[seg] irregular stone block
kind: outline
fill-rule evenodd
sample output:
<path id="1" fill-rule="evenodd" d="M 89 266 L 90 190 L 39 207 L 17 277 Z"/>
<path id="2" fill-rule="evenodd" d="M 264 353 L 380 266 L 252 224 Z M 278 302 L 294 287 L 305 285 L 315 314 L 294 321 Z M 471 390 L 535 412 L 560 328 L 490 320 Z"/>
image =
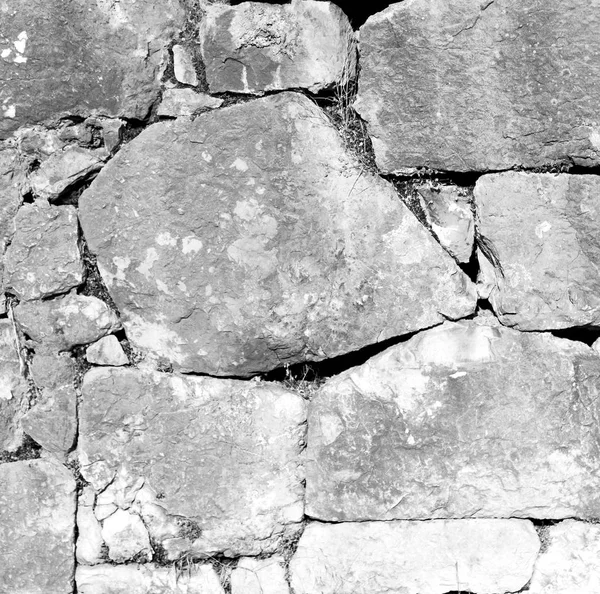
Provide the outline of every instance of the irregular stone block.
<path id="1" fill-rule="evenodd" d="M 52 300 L 39 302 L 22 302 L 14 310 L 15 319 L 20 328 L 33 342 L 45 347 L 63 351 L 68 350 L 74 346 L 88 344 L 96 341 L 103 336 L 113 333 L 121 328 L 119 318 L 104 302 L 95 297 L 80 295 L 70 294 L 64 297 Z"/>
<path id="2" fill-rule="evenodd" d="M 25 301 L 43 298 L 66 292 L 82 283 L 84 276 L 84 269 L 78 242 L 78 222 L 76 209 L 71 206 L 52 206 L 43 202 L 37 202 L 33 204 L 23 204 L 16 216 L 14 237 L 6 252 L 5 261 L 5 281 L 6 289 Z"/>
<path id="3" fill-rule="evenodd" d="M 123 120 L 117 119 L 106 119 L 101 121 L 102 135 L 104 147 L 110 154 L 114 153 L 121 143 L 123 139 L 123 133 L 125 129 L 125 124 Z"/>
<path id="4" fill-rule="evenodd" d="M 340 8 L 333 3 L 310 0 L 294 0 L 289 4 L 269 4 L 258 2 L 246 2 L 233 6 L 218 4 L 209 5 L 200 26 L 200 46 L 210 92 L 260 93 L 267 91 L 307 87 L 313 93 L 338 84 L 344 84 L 356 74 L 356 51 L 354 34 L 346 16 Z"/>
<path id="5" fill-rule="evenodd" d="M 192 86 L 198 86 L 198 80 L 193 61 L 193 56 L 187 48 L 181 45 L 177 44 L 172 47 L 173 55 L 173 62 L 175 78 L 178 82 Z"/>
<path id="6" fill-rule="evenodd" d="M 598 594 L 600 590 L 600 526 L 573 520 L 566 520 L 558 524 L 547 527 L 545 536 L 547 548 L 541 553 L 536 563 L 532 579 L 527 592 L 531 594 Z"/>
<path id="7" fill-rule="evenodd" d="M 289 586 L 286 579 L 286 574 L 283 557 L 272 557 L 267 559 L 244 558 L 240 559 L 236 567 L 232 572 L 231 577 L 231 590 L 232 594 L 290 594 Z"/>
<path id="8" fill-rule="evenodd" d="M 500 266 L 483 268 L 479 284 L 490 284 L 488 299 L 503 324 L 522 330 L 542 330 L 566 328 L 576 326 L 600 326 L 600 278 L 597 273 L 600 260 L 600 242 L 597 231 L 600 221 L 600 178 L 591 175 L 545 174 L 508 172 L 482 176 L 474 188 L 479 220 L 479 231 L 491 244 Z M 480 252 L 480 261 L 486 257 Z M 522 213 L 526 204 L 527 215 Z"/>
<path id="9" fill-rule="evenodd" d="M 139 515 L 118 508 L 114 513 L 104 520 L 102 524 L 102 537 L 109 550 L 109 558 L 113 561 L 119 563 L 132 560 L 143 561 L 152 559 L 152 549 L 150 545 L 149 536 L 142 520 Z"/>
<path id="10" fill-rule="evenodd" d="M 86 358 L 88 362 L 98 365 L 113 366 L 120 366 L 127 365 L 129 361 L 125 353 L 118 340 L 113 334 L 102 338 L 95 343 L 89 346 L 86 350 Z"/>
<path id="11" fill-rule="evenodd" d="M 100 494 L 96 503 L 126 509 L 130 507 L 140 513 L 152 537 L 176 556 L 186 553 L 203 555 L 221 552 L 231 556 L 273 552 L 282 538 L 291 536 L 299 529 L 303 514 L 303 470 L 299 455 L 304 443 L 306 408 L 302 398 L 273 384 L 174 375 L 120 368 L 96 368 L 87 373 L 83 381 L 78 452 L 83 475 Z M 154 528 L 157 514 L 178 524 L 176 531 L 167 537 Z M 139 497 L 142 484 L 146 499 Z M 118 480 L 119 484 L 112 492 L 110 486 Z M 148 501 L 149 489 L 155 495 Z"/>
<path id="12" fill-rule="evenodd" d="M 509 519 L 505 520 L 457 520 L 418 522 L 371 522 L 334 525 L 311 523 L 306 527 L 290 565 L 291 585 L 295 594 L 353 594 L 360 592 L 383 594 L 398 592 L 405 594 L 442 594 L 452 591 L 492 594 L 520 591 L 530 579 L 540 543 L 533 525 L 527 521 Z"/>
<path id="13" fill-rule="evenodd" d="M 470 280 L 400 201 L 391 183 L 369 173 L 345 150 L 340 136 L 321 109 L 301 94 L 284 93 L 204 114 L 191 122 L 161 122 L 146 129 L 108 164 L 80 199 L 80 220 L 91 251 L 97 255 L 99 269 L 121 314 L 130 342 L 149 357 L 170 362 L 176 369 L 220 375 L 246 376 L 296 362 L 334 357 L 385 339 L 471 314 L 475 307 L 475 291 Z"/>
<path id="14" fill-rule="evenodd" d="M 366 363 L 330 379 L 313 398 L 309 407 L 306 515 L 332 521 L 391 519 L 459 518 L 466 517 L 595 518 L 600 516 L 600 462 L 597 455 L 600 357 L 587 345 L 540 333 L 522 333 L 502 327 L 492 327 L 466 322 L 448 323 L 422 333 L 381 353 Z"/>
<path id="15" fill-rule="evenodd" d="M 465 189 L 454 186 L 441 186 L 436 188 L 422 187 L 418 189 L 423 210 L 432 229 L 440 243 L 455 259 L 462 263 L 468 263 L 473 253 L 475 226 L 473 214 L 469 197 Z"/>
<path id="16" fill-rule="evenodd" d="M 103 559 L 103 549 L 104 541 L 102 537 L 102 527 L 99 521 L 95 518 L 94 512 L 95 494 L 91 487 L 85 486 L 78 498 L 77 515 L 77 530 L 76 553 L 76 559 L 78 563 L 92 565 L 102 563 Z"/>
<path id="17" fill-rule="evenodd" d="M 356 109 L 367 122 L 378 165 L 386 174 L 421 167 L 453 171 L 500 170 L 520 166 L 531 168 L 558 161 L 574 162 L 579 165 L 591 166 L 600 164 L 600 109 L 597 99 L 600 95 L 600 37 L 595 32 L 600 26 L 600 13 L 590 10 L 586 0 L 568 0 L 559 4 L 536 0 L 472 1 L 415 0 L 394 4 L 370 18 L 360 29 L 361 75 Z M 585 93 L 579 89 L 585 80 Z"/>
<path id="18" fill-rule="evenodd" d="M 220 107 L 224 100 L 202 93 L 198 93 L 192 89 L 184 88 L 185 89 L 176 88 L 172 89 L 168 89 L 164 92 L 162 101 L 158 107 L 157 112 L 157 116 L 174 117 L 189 116 L 197 112 Z"/>
<path id="19" fill-rule="evenodd" d="M 91 4 L 86 0 L 11 0 L 10 10 L 3 11 L 0 26 L 0 109 L 0 139 L 8 137 L 12 131 L 22 126 L 70 114 L 85 116 L 95 112 L 105 115 L 144 119 L 159 95 L 159 76 L 167 45 L 185 19 L 184 11 L 177 0 L 122 0 L 117 3 L 101 1 Z"/>
<path id="20" fill-rule="evenodd" d="M 114 565 L 78 566 L 76 573 L 77 594 L 225 594 L 215 571 L 211 565 L 195 565 L 190 572 L 183 571 L 180 575 L 174 568 L 161 567 L 151 564 L 118 566 Z"/>
<path id="21" fill-rule="evenodd" d="M 3 591 L 12 594 L 67 594 L 73 591 L 74 559 L 73 555 L 76 499 L 74 479 L 65 467 L 51 460 L 40 459 L 1 464 L 0 469 L 0 572 L 0 583 Z"/>

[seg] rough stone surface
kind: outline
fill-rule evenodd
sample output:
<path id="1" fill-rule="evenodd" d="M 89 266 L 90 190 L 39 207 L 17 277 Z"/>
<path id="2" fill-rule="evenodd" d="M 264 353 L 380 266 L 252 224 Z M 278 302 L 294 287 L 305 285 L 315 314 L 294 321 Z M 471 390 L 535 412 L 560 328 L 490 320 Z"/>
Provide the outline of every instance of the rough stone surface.
<path id="1" fill-rule="evenodd" d="M 101 121 L 102 135 L 105 150 L 112 154 L 120 145 L 123 139 L 123 135 L 125 128 L 125 124 L 123 120 L 119 119 L 106 119 Z"/>
<path id="2" fill-rule="evenodd" d="M 96 518 L 94 514 L 95 493 L 91 487 L 85 486 L 78 498 L 77 515 L 76 519 L 77 525 L 76 558 L 77 562 L 81 564 L 93 565 L 103 562 L 103 549 L 104 541 L 102 537 L 102 527 L 100 523 Z"/>
<path id="3" fill-rule="evenodd" d="M 2 12 L 0 28 L 0 139 L 5 138 L 18 127 L 70 114 L 87 115 L 93 113 L 142 119 L 146 117 L 159 93 L 158 77 L 161 63 L 166 56 L 166 46 L 178 26 L 183 23 L 184 11 L 177 0 L 123 0 L 118 3 L 102 1 L 91 3 L 85 0 L 11 0 Z"/>
<path id="4" fill-rule="evenodd" d="M 77 590 L 78 594 L 225 594 L 214 568 L 208 564 L 202 565 L 195 565 L 190 572 L 183 572 L 180 576 L 173 568 L 161 567 L 152 564 L 119 566 L 111 565 L 101 565 L 93 567 L 77 566 L 76 576 Z"/>
<path id="5" fill-rule="evenodd" d="M 582 343 L 539 333 L 522 333 L 503 327 L 492 328 L 472 322 L 448 323 L 419 334 L 327 382 L 314 397 L 309 408 L 306 515 L 324 520 L 413 519 L 474 517 L 591 518 L 600 517 L 598 407 L 600 360 L 596 352 Z"/>
<path id="6" fill-rule="evenodd" d="M 66 468 L 55 462 L 41 459 L 8 463 L 0 465 L 0 570 L 0 586 L 3 592 L 14 594 L 68 594 L 73 591 L 74 557 L 73 553 L 75 516 L 75 482 Z"/>
<path id="7" fill-rule="evenodd" d="M 289 594 L 290 590 L 286 578 L 286 573 L 283 557 L 272 557 L 263 559 L 247 558 L 240 559 L 231 575 L 231 594 Z"/>
<path id="8" fill-rule="evenodd" d="M 152 559 L 152 551 L 148 533 L 140 516 L 125 510 L 118 509 L 102 522 L 102 537 L 109 550 L 109 558 L 114 562 L 120 563 L 132 560 L 143 561 Z"/>
<path id="9" fill-rule="evenodd" d="M 294 0 L 289 4 L 269 4 L 258 2 L 247 2 L 234 6 L 215 4 L 209 6 L 200 27 L 200 45 L 210 92 L 229 92 L 249 93 L 296 88 L 306 88 L 313 92 L 345 82 L 354 75 L 356 67 L 356 53 L 354 35 L 347 17 L 339 7 L 331 3 L 309 0 Z"/>
<path id="10" fill-rule="evenodd" d="M 77 183 L 85 180 L 101 169 L 108 154 L 105 149 L 90 150 L 75 146 L 68 146 L 65 150 L 54 153 L 46 160 L 29 176 L 29 185 L 34 195 L 40 198 L 51 201 L 55 200 Z"/>
<path id="11" fill-rule="evenodd" d="M 454 186 L 442 186 L 433 188 L 423 187 L 418 189 L 424 212 L 432 229 L 442 246 L 461 263 L 468 263 L 473 253 L 475 227 L 474 218 L 468 193 L 465 189 Z"/>
<path id="12" fill-rule="evenodd" d="M 15 319 L 21 330 L 35 343 L 46 348 L 53 348 L 59 351 L 65 351 L 77 345 L 83 345 L 91 343 L 106 335 L 110 334 L 121 328 L 121 324 L 116 314 L 102 301 L 95 297 L 70 294 L 65 297 L 47 301 L 37 302 L 25 302 L 18 305 L 14 311 Z"/>
<path id="13" fill-rule="evenodd" d="M 173 88 L 165 91 L 161 102 L 157 110 L 157 116 L 174 117 L 189 116 L 197 112 L 213 109 L 220 107 L 224 100 L 202 93 L 198 93 L 190 88 Z"/>
<path id="14" fill-rule="evenodd" d="M 21 445 L 22 437 L 21 418 L 27 408 L 28 402 L 27 385 L 22 375 L 15 332 L 12 323 L 6 319 L 0 319 L 0 451 L 5 450 L 11 451 L 16 449 Z"/>
<path id="15" fill-rule="evenodd" d="M 84 270 L 78 243 L 78 222 L 76 209 L 71 206 L 52 206 L 42 201 L 32 204 L 23 204 L 16 216 L 14 237 L 6 252 L 5 261 L 5 288 L 22 300 L 26 301 L 43 298 L 66 292 L 82 283 L 84 276 Z"/>
<path id="16" fill-rule="evenodd" d="M 600 94 L 600 37 L 596 33 L 600 25 L 600 13 L 585 0 L 569 0 L 557 4 L 540 0 L 452 1 L 413 0 L 394 4 L 370 18 L 360 30 L 361 71 L 358 100 L 354 107 L 367 122 L 379 167 L 386 172 L 398 172 L 406 168 L 425 167 L 456 171 L 508 169 L 516 165 L 535 167 L 558 161 L 570 161 L 586 166 L 600 164 L 600 110 L 597 98 Z"/>
<path id="17" fill-rule="evenodd" d="M 187 552 L 203 554 L 255 555 L 264 552 L 273 552 L 280 540 L 296 533 L 303 516 L 303 470 L 299 457 L 304 441 L 306 410 L 302 398 L 273 384 L 181 376 L 119 368 L 96 368 L 86 374 L 82 388 L 78 450 L 83 475 L 99 493 L 97 505 L 109 510 L 131 508 L 141 515 L 152 537 L 176 557 Z M 163 529 L 170 522 L 176 527 Z"/>
<path id="18" fill-rule="evenodd" d="M 507 172 L 483 176 L 476 182 L 475 193 L 479 222 L 479 232 L 491 243 L 500 266 L 494 270 L 487 261 L 482 268 L 480 284 L 488 286 L 489 300 L 503 324 L 522 330 L 541 330 L 566 328 L 576 326 L 600 326 L 600 238 L 597 231 L 600 224 L 600 178 L 591 175 L 545 174 Z M 525 204 L 527 212 L 525 217 L 523 212 Z"/>
<path id="19" fill-rule="evenodd" d="M 86 350 L 86 358 L 88 362 L 98 365 L 113 366 L 122 366 L 128 364 L 128 359 L 118 340 L 113 334 L 102 338 L 95 343 L 89 346 Z"/>
<path id="20" fill-rule="evenodd" d="M 372 522 L 331 525 L 316 523 L 308 524 L 290 564 L 291 584 L 294 594 L 387 594 L 391 592 L 406 594 L 442 594 L 453 591 L 493 594 L 519 591 L 529 581 L 540 545 L 539 539 L 533 526 L 529 521 L 510 520 L 443 520 L 424 522 Z"/>
<path id="21" fill-rule="evenodd" d="M 573 520 L 566 520 L 556 525 L 547 527 L 545 537 L 547 541 L 547 547 L 538 558 L 528 592 L 532 594 L 600 594 L 600 526 L 596 524 L 590 524 Z"/>
<path id="22" fill-rule="evenodd" d="M 173 55 L 173 62 L 175 78 L 178 82 L 192 86 L 198 86 L 198 78 L 196 74 L 191 52 L 184 46 L 177 44 L 172 47 Z"/>
<path id="23" fill-rule="evenodd" d="M 302 94 L 284 93 L 201 115 L 192 122 L 162 122 L 147 129 L 118 153 L 80 198 L 80 220 L 91 251 L 98 256 L 99 269 L 120 312 L 131 344 L 153 357 L 171 362 L 176 369 L 220 375 L 248 375 L 295 362 L 333 357 L 385 339 L 471 314 L 475 307 L 475 291 L 469 279 L 398 198 L 391 184 L 369 173 L 344 151 L 341 139 L 323 112 Z"/>

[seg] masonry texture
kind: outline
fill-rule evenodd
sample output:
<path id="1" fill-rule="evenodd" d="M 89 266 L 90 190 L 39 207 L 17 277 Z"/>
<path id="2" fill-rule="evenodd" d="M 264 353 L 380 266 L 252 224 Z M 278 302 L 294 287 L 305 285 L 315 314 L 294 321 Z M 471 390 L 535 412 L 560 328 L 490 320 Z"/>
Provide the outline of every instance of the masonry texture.
<path id="1" fill-rule="evenodd" d="M 356 12 L 346 1 L 294 0 L 286 4 L 197 0 L 0 0 L 0 594 L 600 594 L 600 5 L 600 0 L 550 3 L 539 0 L 407 0 Z"/>

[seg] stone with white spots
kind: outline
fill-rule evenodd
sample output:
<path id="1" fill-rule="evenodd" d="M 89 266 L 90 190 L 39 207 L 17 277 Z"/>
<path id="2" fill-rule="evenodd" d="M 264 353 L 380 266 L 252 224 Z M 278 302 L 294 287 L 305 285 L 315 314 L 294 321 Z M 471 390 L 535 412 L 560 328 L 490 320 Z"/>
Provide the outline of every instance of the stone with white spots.
<path id="1" fill-rule="evenodd" d="M 77 212 L 73 206 L 52 206 L 42 200 L 31 204 L 24 204 L 16 215 L 14 237 L 6 252 L 4 281 L 6 290 L 17 296 L 20 300 L 29 301 L 48 297 L 66 292 L 82 283 L 84 278 L 84 269 L 80 251 Z"/>
<path id="2" fill-rule="evenodd" d="M 481 176 L 475 187 L 475 198 L 479 221 L 479 231 L 490 248 L 487 255 L 480 251 L 481 272 L 479 282 L 488 294 L 488 299 L 502 323 L 524 331 L 560 329 L 579 326 L 600 326 L 600 277 L 598 273 L 600 258 L 600 241 L 597 230 L 600 224 L 600 178 L 592 175 L 545 174 L 514 172 Z"/>
<path id="3" fill-rule="evenodd" d="M 310 0 L 295 0 L 287 4 L 270 4 L 259 2 L 246 2 L 233 6 L 217 3 L 209 5 L 200 27 L 200 46 L 210 92 L 260 93 L 267 91 L 302 88 L 315 92 L 345 83 L 355 75 L 356 65 L 355 37 L 347 17 L 339 7 L 332 3 Z"/>
<path id="4" fill-rule="evenodd" d="M 71 473 L 59 463 L 49 460 L 40 459 L 0 464 L 0 560 L 0 591 L 10 594 L 70 594 L 73 590 L 72 580 L 75 569 L 75 561 L 73 553 L 75 530 L 76 485 Z"/>
<path id="5" fill-rule="evenodd" d="M 304 508 L 303 466 L 300 455 L 305 439 L 306 405 L 301 397 L 274 384 L 202 377 L 191 377 L 121 368 L 95 368 L 87 373 L 83 381 L 78 450 L 82 474 L 97 493 L 95 515 L 103 524 L 103 537 L 107 540 L 106 527 L 118 513 L 120 522 L 128 514 L 141 516 L 154 542 L 158 542 L 171 560 L 184 556 L 225 554 L 229 556 L 252 555 L 274 552 L 282 541 L 295 535 L 301 527 Z"/>
<path id="6" fill-rule="evenodd" d="M 231 575 L 231 590 L 232 594 L 290 594 L 290 590 L 287 581 L 283 557 L 276 556 L 262 559 L 251 558 L 247 557 L 240 559 Z"/>
<path id="7" fill-rule="evenodd" d="M 190 116 L 195 113 L 212 109 L 216 109 L 222 105 L 223 100 L 204 93 L 200 93 L 188 88 L 175 88 L 165 90 L 162 100 L 157 109 L 157 116 L 173 117 Z"/>
<path id="8" fill-rule="evenodd" d="M 150 545 L 149 534 L 140 516 L 129 511 L 118 509 L 103 521 L 101 533 L 104 541 L 108 547 L 108 557 L 114 562 L 121 563 L 132 560 L 143 561 L 148 561 L 152 559 L 152 549 Z"/>
<path id="9" fill-rule="evenodd" d="M 597 454 L 600 374 L 600 357 L 587 345 L 542 333 L 523 333 L 501 326 L 493 327 L 470 322 L 448 323 L 420 334 L 327 381 L 310 402 L 308 427 L 306 515 L 328 521 L 346 521 L 402 519 L 514 517 L 557 519 L 568 517 L 591 518 L 600 517 L 600 461 Z"/>
<path id="10" fill-rule="evenodd" d="M 342 140 L 326 115 L 312 101 L 297 93 L 283 93 L 203 114 L 192 121 L 159 122 L 143 131 L 107 165 L 80 198 L 80 221 L 91 252 L 96 253 L 100 272 L 121 314 L 129 341 L 156 364 L 171 364 L 175 369 L 219 375 L 246 376 L 297 362 L 330 358 L 397 336 L 473 313 L 476 298 L 473 284 L 398 198 L 392 184 L 364 170 L 344 148 Z"/>
<path id="11" fill-rule="evenodd" d="M 185 570 L 179 572 L 173 567 L 161 567 L 149 563 L 140 565 L 133 564 L 123 565 L 116 565 L 78 566 L 75 575 L 78 594 L 225 594 L 215 570 L 210 564 L 194 564 L 189 571 Z"/>
<path id="12" fill-rule="evenodd" d="M 392 592 L 406 594 L 444 594 L 450 592 L 475 592 L 479 594 L 494 594 L 520 591 L 530 579 L 540 544 L 535 528 L 529 521 L 509 519 L 505 520 L 440 520 L 424 522 L 397 521 L 332 524 L 309 523 L 290 562 L 291 585 L 295 594 L 388 594 Z"/>
<path id="13" fill-rule="evenodd" d="M 199 83 L 193 60 L 193 55 L 188 48 L 179 44 L 175 44 L 172 49 L 173 53 L 173 62 L 175 78 L 180 83 L 192 86 L 198 86 Z"/>
<path id="14" fill-rule="evenodd" d="M 600 25 L 600 12 L 586 0 L 566 0 L 557 4 L 540 0 L 452 0 L 413 0 L 394 3 L 384 10 L 370 17 L 360 30 L 361 71 L 358 97 L 355 108 L 366 121 L 379 168 L 385 173 L 400 172 L 421 167 L 442 170 L 465 171 L 506 170 L 518 165 L 532 169 L 556 161 L 596 167 L 600 162 L 600 112 L 597 99 L 600 95 L 600 37 L 596 33 Z"/>
<path id="15" fill-rule="evenodd" d="M 118 339 L 113 334 L 102 338 L 90 346 L 86 350 L 86 358 L 88 362 L 98 365 L 113 366 L 122 366 L 128 364 L 128 359 Z"/>

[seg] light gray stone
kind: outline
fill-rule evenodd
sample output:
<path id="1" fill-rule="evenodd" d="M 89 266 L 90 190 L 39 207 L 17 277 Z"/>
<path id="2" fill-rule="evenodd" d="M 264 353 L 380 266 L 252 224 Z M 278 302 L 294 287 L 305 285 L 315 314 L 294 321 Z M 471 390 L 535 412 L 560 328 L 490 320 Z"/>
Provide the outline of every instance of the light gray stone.
<path id="1" fill-rule="evenodd" d="M 600 164 L 600 83 L 598 55 L 600 51 L 600 13 L 585 0 L 567 0 L 558 4 L 537 0 L 456 0 L 449 2 L 438 0 L 415 0 L 395 3 L 385 10 L 370 17 L 360 30 L 361 73 L 358 100 L 354 106 L 367 122 L 378 165 L 386 173 L 421 167 L 453 171 L 502 170 L 518 165 L 531 168 L 558 161 L 565 161 L 587 166 Z"/>
<path id="2" fill-rule="evenodd" d="M 162 100 L 157 110 L 157 116 L 174 117 L 189 116 L 197 112 L 213 109 L 220 107 L 224 100 L 202 93 L 198 93 L 192 89 L 186 88 L 182 89 L 178 88 L 174 88 L 165 90 Z"/>
<path id="3" fill-rule="evenodd" d="M 299 455 L 305 439 L 306 406 L 303 398 L 274 384 L 184 376 L 119 368 L 95 368 L 86 374 L 83 382 L 78 451 L 82 474 L 98 493 L 97 508 L 103 505 L 106 514 L 119 507 L 140 514 L 153 538 L 175 559 L 184 554 L 211 555 L 221 552 L 233 556 L 273 552 L 281 540 L 298 532 L 303 516 L 303 469 Z M 174 531 L 164 529 L 169 522 L 176 525 Z"/>
<path id="4" fill-rule="evenodd" d="M 116 314 L 102 301 L 95 297 L 80 295 L 71 294 L 52 300 L 37 302 L 22 302 L 15 308 L 14 313 L 16 321 L 21 330 L 35 343 L 44 348 L 65 351 L 77 345 L 83 345 L 91 343 L 106 335 L 113 333 L 121 328 L 121 324 Z"/>
<path id="5" fill-rule="evenodd" d="M 102 338 L 90 346 L 86 350 L 86 358 L 88 362 L 98 365 L 113 366 L 120 366 L 127 365 L 129 361 L 125 353 L 118 340 L 113 334 Z"/>
<path id="6" fill-rule="evenodd" d="M 174 70 L 175 77 L 178 82 L 192 86 L 198 86 L 198 80 L 193 61 L 193 57 L 189 49 L 181 45 L 177 44 L 172 47 L 173 54 Z"/>
<path id="7" fill-rule="evenodd" d="M 597 232 L 600 221 L 600 178 L 591 175 L 545 174 L 508 172 L 483 176 L 477 182 L 475 192 L 480 232 L 492 246 L 500 266 L 490 266 L 490 262 L 484 262 L 479 280 L 489 293 L 488 299 L 502 323 L 520 330 L 539 330 L 558 329 L 579 326 L 600 326 L 600 239 Z M 486 257 L 480 251 L 480 262 Z"/>
<path id="8" fill-rule="evenodd" d="M 545 530 L 546 547 L 537 560 L 531 582 L 527 591 L 531 594 L 600 594 L 600 526 L 574 520 L 566 520 L 556 525 L 548 526 Z"/>
<path id="9" fill-rule="evenodd" d="M 76 518 L 77 526 L 76 557 L 77 563 L 81 564 L 92 565 L 98 564 L 103 562 L 103 549 L 104 541 L 102 537 L 102 527 L 100 523 L 96 518 L 94 514 L 95 493 L 91 487 L 85 486 L 82 490 L 78 498 L 77 514 Z"/>
<path id="10" fill-rule="evenodd" d="M 167 45 L 185 21 L 185 12 L 178 0 L 121 0 L 117 2 L 98 0 L 90 4 L 87 0 L 12 0 L 4 5 L 0 27 L 0 139 L 6 138 L 17 128 L 70 114 L 85 116 L 95 113 L 110 116 L 145 119 L 158 96 L 161 67 L 167 55 Z"/>
<path id="11" fill-rule="evenodd" d="M 308 524 L 290 564 L 291 585 L 295 594 L 386 594 L 393 592 L 405 594 L 442 594 L 452 591 L 482 594 L 494 594 L 520 591 L 530 579 L 540 543 L 533 525 L 527 521 L 510 519 L 506 520 L 456 520 L 347 523 L 337 525 L 314 523 Z"/>
<path id="12" fill-rule="evenodd" d="M 33 204 L 24 204 L 17 213 L 14 224 L 16 228 L 12 242 L 5 253 L 5 288 L 22 300 L 29 301 L 67 292 L 83 283 L 84 269 L 79 248 L 77 210 L 71 206 L 53 206 L 40 201 Z"/>
<path id="13" fill-rule="evenodd" d="M 91 251 L 97 255 L 99 270 L 120 312 L 130 342 L 152 360 L 170 362 L 175 369 L 219 375 L 245 376 L 296 362 L 334 357 L 383 340 L 471 314 L 475 308 L 475 290 L 470 280 L 402 203 L 390 183 L 366 171 L 344 149 L 342 139 L 325 114 L 308 98 L 296 93 L 283 93 L 203 114 L 192 122 L 162 122 L 151 126 L 120 151 L 80 198 L 80 221 Z"/>
<path id="14" fill-rule="evenodd" d="M 120 563 L 136 559 L 136 561 L 150 561 L 152 557 L 152 549 L 150 545 L 149 535 L 139 515 L 118 508 L 114 513 L 104 520 L 102 524 L 102 538 L 109 550 L 109 557 L 112 561 Z"/>
<path id="15" fill-rule="evenodd" d="M 306 88 L 313 92 L 347 82 L 355 74 L 356 66 L 355 38 L 347 17 L 339 7 L 332 3 L 310 0 L 294 0 L 288 4 L 269 4 L 258 2 L 246 2 L 233 6 L 222 4 L 210 4 L 200 26 L 200 46 L 209 87 L 212 93 L 225 92 L 254 93 L 295 88 Z"/>
<path id="16" fill-rule="evenodd" d="M 523 333 L 503 327 L 490 327 L 471 322 L 449 323 L 424 332 L 327 381 L 309 404 L 306 512 L 311 517 L 330 521 L 488 517 L 522 517 L 552 519 L 569 517 L 590 518 L 600 517 L 600 462 L 597 455 L 600 358 L 589 346 L 543 333 Z"/>
<path id="17" fill-rule="evenodd" d="M 50 460 L 39 459 L 1 464 L 0 469 L 0 572 L 0 584 L 3 592 L 14 594 L 70 594 L 73 590 L 74 560 L 73 556 L 76 500 L 74 479 L 65 467 Z"/>
<path id="18" fill-rule="evenodd" d="M 286 573 L 283 557 L 277 556 L 263 559 L 249 558 L 248 557 L 240 559 L 231 575 L 231 590 L 232 594 L 289 594 L 290 590 L 286 578 Z"/>
<path id="19" fill-rule="evenodd" d="M 105 119 L 101 121 L 102 135 L 105 149 L 111 154 L 115 152 L 119 147 L 123 139 L 123 133 L 125 129 L 125 124 L 123 120 L 117 119 Z"/>
<path id="20" fill-rule="evenodd" d="M 225 594 L 214 568 L 210 564 L 195 564 L 189 572 L 184 571 L 179 574 L 174 568 L 160 567 L 152 564 L 116 566 L 118 565 L 78 566 L 76 572 L 77 594 Z"/>

